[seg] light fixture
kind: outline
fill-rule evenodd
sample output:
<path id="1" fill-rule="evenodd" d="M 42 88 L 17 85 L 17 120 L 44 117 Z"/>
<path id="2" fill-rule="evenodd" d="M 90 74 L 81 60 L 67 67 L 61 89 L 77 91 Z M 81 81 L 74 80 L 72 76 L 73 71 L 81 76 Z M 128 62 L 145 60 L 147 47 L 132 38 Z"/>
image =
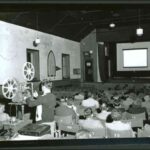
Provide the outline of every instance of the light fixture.
<path id="1" fill-rule="evenodd" d="M 93 54 L 93 50 L 90 50 L 89 53 L 92 54 Z"/>
<path id="2" fill-rule="evenodd" d="M 113 22 L 109 24 L 109 27 L 114 28 L 116 26 L 115 23 L 113 23 Z"/>
<path id="3" fill-rule="evenodd" d="M 111 18 L 110 19 L 111 21 L 109 25 L 110 28 L 115 28 L 116 24 L 114 22 L 114 14 L 115 14 L 113 10 L 111 11 L 110 12 L 110 16 Z"/>
<path id="4" fill-rule="evenodd" d="M 143 28 L 140 27 L 136 29 L 136 32 L 137 36 L 142 36 L 143 34 Z"/>
<path id="5" fill-rule="evenodd" d="M 138 28 L 136 30 L 136 35 L 138 36 L 142 36 L 143 34 L 143 28 L 140 27 L 140 10 L 139 8 L 138 15 Z"/>
<path id="6" fill-rule="evenodd" d="M 39 45 L 41 41 L 40 40 L 38 37 L 33 41 L 33 44 L 35 47 Z"/>
<path id="7" fill-rule="evenodd" d="M 38 13 L 36 13 L 36 29 L 37 31 L 36 38 L 33 42 L 34 47 L 35 46 L 38 46 L 39 45 L 41 41 L 39 37 L 38 36 Z"/>
<path id="8" fill-rule="evenodd" d="M 40 39 L 37 37 L 35 40 L 35 42 L 37 45 L 40 44 Z"/>

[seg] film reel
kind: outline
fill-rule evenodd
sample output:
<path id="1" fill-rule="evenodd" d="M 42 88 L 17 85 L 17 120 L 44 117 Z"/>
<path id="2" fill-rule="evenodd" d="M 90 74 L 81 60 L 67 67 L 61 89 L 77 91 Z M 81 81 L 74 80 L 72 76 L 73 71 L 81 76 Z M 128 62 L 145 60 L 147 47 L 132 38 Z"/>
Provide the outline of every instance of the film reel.
<path id="1" fill-rule="evenodd" d="M 4 97 L 8 99 L 10 99 L 14 98 L 18 90 L 18 84 L 16 80 L 14 79 L 9 79 L 5 80 L 2 86 L 2 92 Z"/>
<path id="2" fill-rule="evenodd" d="M 35 70 L 33 64 L 29 62 L 25 62 L 27 63 L 24 63 L 23 68 L 23 76 L 26 81 L 32 81 L 34 77 L 35 73 Z"/>

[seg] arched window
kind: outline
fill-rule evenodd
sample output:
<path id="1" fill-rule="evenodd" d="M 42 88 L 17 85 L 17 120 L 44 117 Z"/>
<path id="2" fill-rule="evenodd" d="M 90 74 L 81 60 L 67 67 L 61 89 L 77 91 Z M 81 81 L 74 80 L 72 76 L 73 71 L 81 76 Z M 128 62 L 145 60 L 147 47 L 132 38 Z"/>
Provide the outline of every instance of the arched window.
<path id="1" fill-rule="evenodd" d="M 56 65 L 55 56 L 52 50 L 51 50 L 48 55 L 47 64 L 48 68 L 47 69 L 48 73 L 48 77 L 55 77 L 56 75 Z"/>

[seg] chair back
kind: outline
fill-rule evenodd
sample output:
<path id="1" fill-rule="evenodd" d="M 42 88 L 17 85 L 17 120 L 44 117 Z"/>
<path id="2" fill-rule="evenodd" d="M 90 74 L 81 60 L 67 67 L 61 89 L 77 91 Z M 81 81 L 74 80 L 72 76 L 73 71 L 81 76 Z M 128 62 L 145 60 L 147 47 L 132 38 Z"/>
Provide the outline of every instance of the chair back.
<path id="1" fill-rule="evenodd" d="M 98 128 L 92 131 L 91 132 L 91 138 L 105 138 L 106 136 L 106 129 L 104 128 Z"/>
<path id="2" fill-rule="evenodd" d="M 58 126 L 59 130 L 67 132 L 76 133 L 80 130 L 80 128 L 78 124 L 66 125 L 67 124 L 58 123 Z"/>
<path id="3" fill-rule="evenodd" d="M 132 130 L 133 129 L 127 130 L 116 130 L 118 129 L 114 130 L 113 130 L 107 127 L 106 130 L 106 137 L 109 138 L 127 138 L 134 137 L 135 136 Z"/>
<path id="4" fill-rule="evenodd" d="M 143 127 L 143 122 L 146 118 L 146 115 L 144 111 L 143 113 L 137 114 L 133 114 L 129 113 L 127 114 L 131 115 L 132 119 L 128 120 L 131 122 L 131 127 Z"/>
<path id="5" fill-rule="evenodd" d="M 146 102 L 142 103 L 142 106 L 146 108 L 148 114 L 148 118 L 150 118 L 150 102 Z"/>
<path id="6" fill-rule="evenodd" d="M 137 134 L 138 137 L 150 137 L 150 131 L 148 131 L 144 129 L 138 129 Z"/>
<path id="7" fill-rule="evenodd" d="M 72 115 L 67 115 L 69 116 L 55 116 L 54 119 L 57 123 L 66 124 L 64 125 L 69 125 L 73 123 L 73 120 Z"/>

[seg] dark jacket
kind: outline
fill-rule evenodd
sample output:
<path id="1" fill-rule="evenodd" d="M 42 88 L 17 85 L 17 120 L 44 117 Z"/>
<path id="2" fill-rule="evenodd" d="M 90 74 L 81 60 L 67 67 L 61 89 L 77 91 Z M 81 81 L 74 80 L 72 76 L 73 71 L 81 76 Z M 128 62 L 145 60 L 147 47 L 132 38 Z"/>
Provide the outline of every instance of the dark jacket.
<path id="1" fill-rule="evenodd" d="M 67 116 L 72 115 L 73 118 L 77 118 L 76 117 L 75 111 L 71 108 L 68 107 L 64 105 L 65 106 L 60 106 L 55 109 L 55 115 L 58 116 Z"/>
<path id="2" fill-rule="evenodd" d="M 137 114 L 145 112 L 146 114 L 146 109 L 147 108 L 136 105 L 132 104 L 134 105 L 131 105 L 127 111 L 128 112 L 132 114 Z"/>
<path id="3" fill-rule="evenodd" d="M 42 105 L 42 122 L 49 122 L 54 121 L 54 111 L 56 103 L 56 98 L 54 94 L 50 93 L 49 94 L 42 96 L 37 97 L 37 98 L 38 99 L 34 100 L 31 98 L 27 99 L 27 103 L 29 107 L 33 107 L 35 106 Z"/>

